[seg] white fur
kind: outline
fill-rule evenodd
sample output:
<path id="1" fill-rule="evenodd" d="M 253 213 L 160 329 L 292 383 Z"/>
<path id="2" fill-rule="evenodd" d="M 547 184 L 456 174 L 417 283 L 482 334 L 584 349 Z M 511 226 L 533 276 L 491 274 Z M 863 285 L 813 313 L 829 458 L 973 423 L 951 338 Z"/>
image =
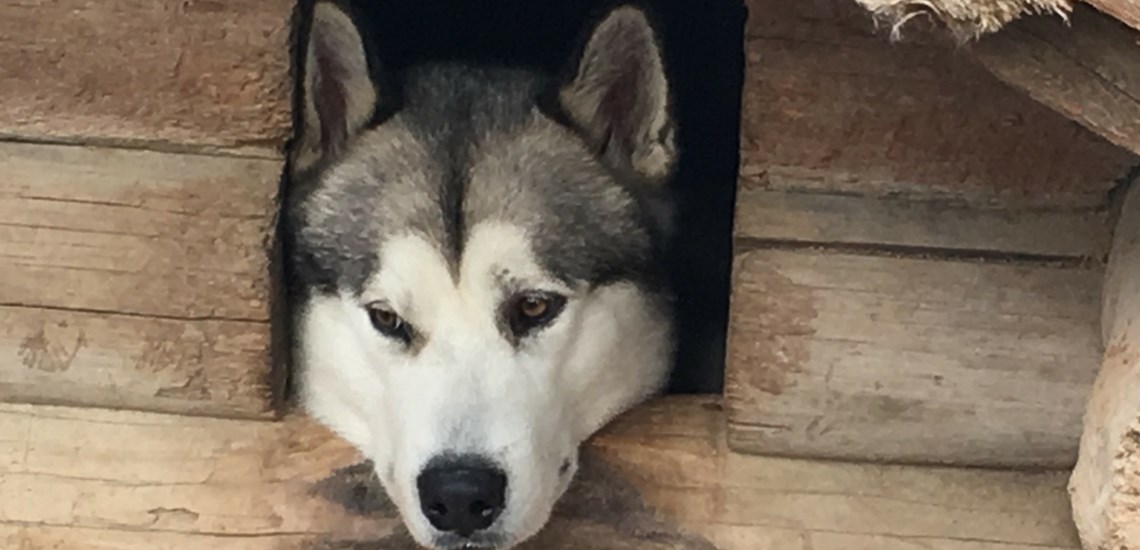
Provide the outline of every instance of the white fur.
<path id="1" fill-rule="evenodd" d="M 559 476 L 559 468 L 566 459 L 576 468 L 577 446 L 616 415 L 660 388 L 667 369 L 670 333 L 663 312 L 632 283 L 620 283 L 596 289 L 569 288 L 548 275 L 534 258 L 526 233 L 516 226 L 484 223 L 472 228 L 455 281 L 442 255 L 426 240 L 412 233 L 387 240 L 380 248 L 380 271 L 370 279 L 362 296 L 313 297 L 303 308 L 299 330 L 302 396 L 308 411 L 359 448 L 374 464 L 384 487 L 399 508 L 411 533 L 421 545 L 433 546 L 436 533 L 421 513 L 414 481 L 428 460 L 441 453 L 479 453 L 498 461 L 508 476 L 507 508 L 492 529 L 514 545 L 534 535 L 547 521 L 553 504 L 565 490 L 572 475 Z M 529 290 L 555 291 L 570 297 L 564 311 L 555 322 L 515 349 L 496 327 L 501 301 L 496 275 L 505 268 Z M 414 352 L 374 331 L 363 305 L 383 300 L 427 338 L 423 347 Z"/>

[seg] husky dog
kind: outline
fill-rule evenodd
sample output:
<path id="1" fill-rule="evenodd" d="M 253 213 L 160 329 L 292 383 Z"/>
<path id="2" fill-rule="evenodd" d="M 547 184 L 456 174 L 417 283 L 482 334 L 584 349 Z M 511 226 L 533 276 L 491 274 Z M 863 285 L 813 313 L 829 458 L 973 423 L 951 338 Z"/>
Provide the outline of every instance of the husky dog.
<path id="1" fill-rule="evenodd" d="M 300 398 L 308 412 L 356 446 L 374 465 L 379 478 L 418 544 L 436 549 L 511 548 L 540 531 L 577 470 L 578 446 L 614 417 L 663 388 L 673 353 L 670 300 L 662 260 L 669 234 L 670 209 L 666 187 L 677 156 L 666 74 L 654 29 L 641 9 L 622 5 L 599 19 L 562 77 L 509 68 L 435 63 L 388 75 L 369 51 L 351 12 L 329 0 L 316 3 L 304 52 L 300 129 L 291 156 L 291 186 L 284 227 L 292 275 L 300 286 L 295 325 Z"/>

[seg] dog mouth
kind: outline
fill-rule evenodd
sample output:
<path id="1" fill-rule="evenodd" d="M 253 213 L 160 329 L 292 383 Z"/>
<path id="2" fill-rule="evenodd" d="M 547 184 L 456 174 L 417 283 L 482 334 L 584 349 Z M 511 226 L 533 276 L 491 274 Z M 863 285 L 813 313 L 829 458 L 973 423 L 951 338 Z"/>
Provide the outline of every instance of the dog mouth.
<path id="1" fill-rule="evenodd" d="M 508 547 L 500 541 L 450 541 L 450 544 L 437 544 L 436 547 L 442 550 L 501 550 Z"/>
<path id="2" fill-rule="evenodd" d="M 462 537 L 450 534 L 446 534 L 436 537 L 434 547 L 443 550 L 502 550 L 510 546 L 504 536 L 498 534 L 488 533 L 477 533 L 469 537 Z"/>

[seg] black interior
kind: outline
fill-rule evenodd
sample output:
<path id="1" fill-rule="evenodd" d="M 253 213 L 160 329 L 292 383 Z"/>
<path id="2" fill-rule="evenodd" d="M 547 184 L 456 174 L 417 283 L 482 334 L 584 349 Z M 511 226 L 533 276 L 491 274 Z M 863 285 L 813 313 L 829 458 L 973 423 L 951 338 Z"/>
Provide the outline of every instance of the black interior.
<path id="1" fill-rule="evenodd" d="M 653 0 L 639 3 L 649 11 L 663 40 L 678 121 L 681 154 L 675 186 L 678 193 L 678 242 L 670 265 L 678 301 L 679 351 L 670 390 L 675 393 L 719 393 L 723 387 L 725 334 L 728 308 L 732 216 L 739 157 L 740 94 L 743 70 L 743 26 L 746 10 L 738 0 Z M 414 63 L 432 60 L 486 61 L 525 66 L 553 72 L 563 70 L 592 22 L 615 4 L 607 0 L 349 0 L 386 69 L 395 71 Z"/>

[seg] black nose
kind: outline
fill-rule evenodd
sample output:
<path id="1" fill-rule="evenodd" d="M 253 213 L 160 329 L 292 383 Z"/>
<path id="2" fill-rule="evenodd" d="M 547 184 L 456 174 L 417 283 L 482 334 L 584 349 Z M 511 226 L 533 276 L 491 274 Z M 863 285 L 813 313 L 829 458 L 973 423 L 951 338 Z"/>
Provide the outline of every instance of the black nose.
<path id="1" fill-rule="evenodd" d="M 507 480 L 505 473 L 480 457 L 465 456 L 433 459 L 418 477 L 417 484 L 422 512 L 436 529 L 466 537 L 491 526 L 504 509 Z"/>

